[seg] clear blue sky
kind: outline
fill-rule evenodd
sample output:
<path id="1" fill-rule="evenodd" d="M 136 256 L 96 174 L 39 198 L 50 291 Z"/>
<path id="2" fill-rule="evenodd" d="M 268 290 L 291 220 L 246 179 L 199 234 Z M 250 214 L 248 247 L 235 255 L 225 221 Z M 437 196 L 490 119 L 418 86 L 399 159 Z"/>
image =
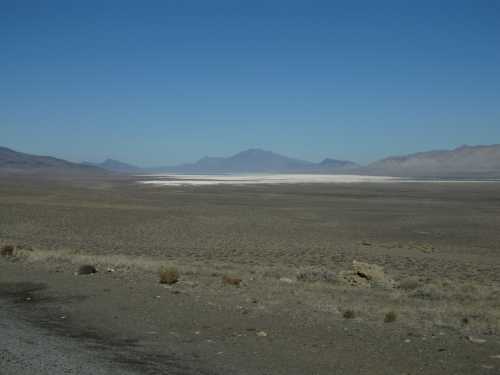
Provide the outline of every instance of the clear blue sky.
<path id="1" fill-rule="evenodd" d="M 500 0 L 438 1 L 256 1 L 205 1 L 48 1 L 0 1 L 0 145 L 34 153 L 48 154 L 77 161 L 111 157 L 143 165 L 164 165 L 194 160 L 206 155 L 225 156 L 253 146 L 314 161 L 330 157 L 366 162 L 390 155 L 467 144 L 500 143 Z"/>

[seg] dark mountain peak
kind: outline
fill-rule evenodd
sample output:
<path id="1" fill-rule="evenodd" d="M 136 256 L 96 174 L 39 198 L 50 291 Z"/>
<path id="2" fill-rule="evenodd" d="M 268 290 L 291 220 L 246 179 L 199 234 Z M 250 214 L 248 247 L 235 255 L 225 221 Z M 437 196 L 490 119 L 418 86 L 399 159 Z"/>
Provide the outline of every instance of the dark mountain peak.
<path id="1" fill-rule="evenodd" d="M 268 150 L 266 150 L 259 148 L 251 148 L 247 149 L 240 152 L 237 154 L 273 154 L 273 152 Z"/>
<path id="2" fill-rule="evenodd" d="M 263 157 L 267 157 L 275 155 L 279 155 L 275 153 L 274 152 L 258 148 L 251 148 L 246 150 L 245 150 L 238 153 L 232 156 L 232 158 L 238 158 L 243 157 L 248 158 Z"/>
<path id="3" fill-rule="evenodd" d="M 353 168 L 358 166 L 359 165 L 355 163 L 350 161 L 333 159 L 334 158 L 326 158 L 320 162 L 319 165 L 323 167 L 332 168 Z"/>

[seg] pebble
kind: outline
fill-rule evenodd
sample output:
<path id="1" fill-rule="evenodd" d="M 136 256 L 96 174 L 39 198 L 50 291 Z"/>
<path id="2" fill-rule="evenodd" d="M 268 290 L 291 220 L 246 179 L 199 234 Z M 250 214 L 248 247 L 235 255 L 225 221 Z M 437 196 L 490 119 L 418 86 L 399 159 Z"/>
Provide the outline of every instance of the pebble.
<path id="1" fill-rule="evenodd" d="M 262 337 L 266 337 L 268 336 L 267 332 L 263 331 L 259 331 L 258 333 L 257 331 L 257 336 Z"/>
<path id="2" fill-rule="evenodd" d="M 283 277 L 282 276 L 279 280 L 279 281 L 284 283 L 288 283 L 290 284 L 294 282 L 291 278 Z"/>
<path id="3" fill-rule="evenodd" d="M 467 338 L 470 342 L 478 344 L 482 344 L 486 342 L 486 340 L 484 339 L 474 337 L 470 336 L 467 336 Z"/>

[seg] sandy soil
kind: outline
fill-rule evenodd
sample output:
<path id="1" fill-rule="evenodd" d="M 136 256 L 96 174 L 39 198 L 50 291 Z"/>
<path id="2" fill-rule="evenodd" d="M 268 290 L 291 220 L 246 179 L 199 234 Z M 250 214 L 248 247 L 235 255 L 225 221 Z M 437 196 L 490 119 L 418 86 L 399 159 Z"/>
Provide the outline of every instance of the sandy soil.
<path id="1" fill-rule="evenodd" d="M 12 329 L 44 339 L 51 336 L 68 343 L 69 353 L 89 352 L 99 368 L 125 369 L 142 373 L 299 374 L 468 374 L 494 373 L 500 369 L 500 285 L 499 260 L 500 188 L 493 184 L 388 184 L 215 187 L 140 187 L 132 181 L 102 180 L 75 184 L 11 179 L 0 184 L 0 242 L 17 245 L 15 256 L 0 258 L 1 329 L 12 339 Z M 388 283 L 353 286 L 342 278 L 352 270 L 353 259 L 382 266 Z M 180 281 L 172 286 L 158 283 L 158 270 L 162 264 L 178 268 Z M 12 340 L 0 339 L 0 362 L 19 355 L 20 349 L 12 348 Z M 92 262 L 100 272 L 93 275 L 74 275 L 79 265 Z M 221 278 L 226 274 L 243 279 L 240 286 L 224 285 Z M 385 322 L 388 311 L 395 313 L 395 322 Z M 49 354 L 44 363 L 53 361 Z"/>

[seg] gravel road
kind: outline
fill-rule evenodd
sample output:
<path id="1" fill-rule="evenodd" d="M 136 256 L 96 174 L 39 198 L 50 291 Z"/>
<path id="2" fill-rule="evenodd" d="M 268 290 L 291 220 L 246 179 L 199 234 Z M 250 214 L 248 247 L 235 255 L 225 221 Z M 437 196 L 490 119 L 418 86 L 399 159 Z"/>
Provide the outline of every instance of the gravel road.
<path id="1" fill-rule="evenodd" d="M 8 309 L 7 302 L 1 300 L 0 315 L 0 375 L 29 375 L 33 374 L 44 375 L 64 374 L 97 375 L 113 373 L 112 364 L 96 355 L 96 352 L 78 344 L 74 340 L 54 335 L 47 335 L 43 330 L 11 317 L 13 310 Z M 120 373 L 126 375 L 139 373 L 125 369 L 121 369 Z"/>

